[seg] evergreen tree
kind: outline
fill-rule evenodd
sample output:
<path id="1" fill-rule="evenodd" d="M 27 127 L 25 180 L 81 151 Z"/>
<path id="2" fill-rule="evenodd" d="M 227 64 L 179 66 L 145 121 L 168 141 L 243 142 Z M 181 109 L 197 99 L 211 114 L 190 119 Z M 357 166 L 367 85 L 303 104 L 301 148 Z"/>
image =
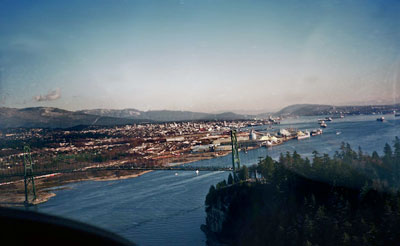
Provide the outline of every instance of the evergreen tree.
<path id="1" fill-rule="evenodd" d="M 400 138 L 397 136 L 396 135 L 394 142 L 394 156 L 395 160 L 400 160 Z"/>
<path id="2" fill-rule="evenodd" d="M 208 193 L 205 200 L 205 205 L 207 206 L 211 206 L 211 204 L 212 204 L 214 200 L 216 195 L 215 192 L 216 194 L 216 190 L 214 186 L 215 185 L 211 185 Z"/>
<path id="3" fill-rule="evenodd" d="M 384 163 L 386 164 L 390 164 L 390 163 L 392 159 L 393 153 L 391 148 L 389 144 L 387 143 L 386 142 L 384 149 Z"/>
<path id="4" fill-rule="evenodd" d="M 228 184 L 231 185 L 233 184 L 233 178 L 231 172 L 228 177 Z"/>
<path id="5" fill-rule="evenodd" d="M 363 153 L 361 148 L 359 145 L 358 150 L 358 160 L 360 160 L 360 162 L 363 158 Z"/>
<path id="6" fill-rule="evenodd" d="M 394 171 L 396 175 L 396 177 L 395 178 L 397 183 L 400 183 L 400 141 L 399 137 L 396 136 L 395 140 L 394 141 L 394 146 L 393 161 L 393 165 Z"/>
<path id="7" fill-rule="evenodd" d="M 275 169 L 274 164 L 274 160 L 269 156 L 267 156 L 263 163 L 262 169 L 260 170 L 258 170 L 261 174 L 266 180 L 266 181 L 270 181 L 273 175 Z"/>
<path id="8" fill-rule="evenodd" d="M 240 170 L 239 173 L 239 179 L 242 180 L 247 180 L 249 178 L 249 174 L 248 167 L 244 165 L 243 166 Z"/>
<path id="9" fill-rule="evenodd" d="M 226 187 L 227 184 L 225 180 L 222 181 L 218 183 L 217 182 L 216 188 L 217 190 L 222 188 Z"/>
<path id="10" fill-rule="evenodd" d="M 380 158 L 377 152 L 375 151 L 373 151 L 372 155 L 372 159 L 377 160 L 381 159 Z"/>

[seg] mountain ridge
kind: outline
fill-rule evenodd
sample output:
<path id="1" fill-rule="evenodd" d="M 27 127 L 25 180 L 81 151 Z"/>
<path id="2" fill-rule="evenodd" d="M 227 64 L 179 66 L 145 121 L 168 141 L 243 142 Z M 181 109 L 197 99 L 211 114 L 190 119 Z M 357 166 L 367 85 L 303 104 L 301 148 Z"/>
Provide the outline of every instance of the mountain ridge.
<path id="1" fill-rule="evenodd" d="M 115 109 L 107 110 L 100 109 L 86 110 L 81 110 L 76 112 L 82 112 L 88 114 L 104 116 L 118 116 L 123 118 L 136 119 L 156 121 L 160 122 L 177 121 L 207 120 L 231 120 L 248 119 L 255 116 L 251 115 L 250 116 L 246 115 L 238 114 L 231 112 L 226 112 L 214 114 L 212 113 L 196 112 L 190 111 L 168 110 L 157 110 L 141 111 L 136 109 L 128 108 L 130 109 L 113 110 Z"/>
<path id="2" fill-rule="evenodd" d="M 24 127 L 68 128 L 80 125 L 97 125 L 102 126 L 121 125 L 148 122 L 198 121 L 219 120 L 242 120 L 258 118 L 266 118 L 270 116 L 290 117 L 291 116 L 315 116 L 319 115 L 358 114 L 391 113 L 394 111 L 400 112 L 400 104 L 384 105 L 348 106 L 338 106 L 322 104 L 294 104 L 283 108 L 275 113 L 267 113 L 254 115 L 238 114 L 233 112 L 215 113 L 207 113 L 187 111 L 159 110 L 141 111 L 133 108 L 121 109 L 95 109 L 71 111 L 53 107 L 40 107 L 14 108 L 0 107 L 0 128 Z"/>
<path id="3" fill-rule="evenodd" d="M 279 116 L 307 116 L 328 115 L 349 114 L 347 115 L 360 114 L 387 113 L 391 113 L 394 111 L 400 111 L 400 104 L 378 105 L 366 105 L 340 106 L 321 104 L 294 104 L 283 108 L 277 112 L 272 115 Z"/>
<path id="4" fill-rule="evenodd" d="M 0 128 L 14 128 L 21 127 L 30 128 L 34 127 L 47 128 L 67 128 L 79 125 L 98 125 L 102 126 L 111 125 L 120 125 L 138 123 L 142 121 L 122 118 L 108 117 L 94 115 L 90 115 L 78 112 L 75 112 L 57 108 L 49 107 L 34 107 L 18 109 L 16 108 L 4 108 L 0 108 Z"/>
<path id="5" fill-rule="evenodd" d="M 13 108 L 0 107 L 0 128 L 16 128 L 20 127 L 29 128 L 69 128 L 77 126 L 92 126 L 90 125 L 103 126 L 122 125 L 147 122 L 170 122 L 174 121 L 211 120 L 233 120 L 248 119 L 248 117 L 230 112 L 215 114 L 202 113 L 187 111 L 173 111 L 169 110 L 141 111 L 134 109 L 114 110 L 116 109 L 103 109 L 87 110 L 71 111 L 53 107 L 43 107 Z"/>

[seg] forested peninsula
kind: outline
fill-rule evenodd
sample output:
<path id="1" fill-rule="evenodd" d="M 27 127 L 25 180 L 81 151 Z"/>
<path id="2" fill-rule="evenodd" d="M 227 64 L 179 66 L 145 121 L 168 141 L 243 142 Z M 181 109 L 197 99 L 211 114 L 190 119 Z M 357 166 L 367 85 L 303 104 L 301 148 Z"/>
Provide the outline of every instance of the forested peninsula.
<path id="1" fill-rule="evenodd" d="M 397 245 L 400 241 L 400 140 L 397 136 L 392 145 L 386 143 L 382 156 L 375 152 L 371 154 L 364 153 L 360 148 L 356 151 L 348 144 L 343 143 L 339 150 L 332 156 L 315 152 L 312 159 L 303 158 L 297 153 L 282 153 L 277 161 L 268 156 L 256 165 L 242 168 L 234 175 L 210 188 L 205 201 L 207 217 L 206 222 L 202 227 L 207 236 L 209 245 L 339 245 Z"/>

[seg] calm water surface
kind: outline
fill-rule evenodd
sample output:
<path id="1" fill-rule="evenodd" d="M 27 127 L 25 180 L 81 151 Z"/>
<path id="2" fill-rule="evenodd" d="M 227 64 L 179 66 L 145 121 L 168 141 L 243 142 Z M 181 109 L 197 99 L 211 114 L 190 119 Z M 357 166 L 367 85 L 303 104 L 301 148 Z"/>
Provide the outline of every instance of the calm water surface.
<path id="1" fill-rule="evenodd" d="M 57 196 L 53 197 L 46 203 L 38 205 L 37 210 L 43 212 L 70 218 L 98 226 L 116 233 L 140 245 L 205 245 L 205 237 L 200 229 L 200 225 L 205 223 L 204 200 L 210 185 L 215 184 L 228 176 L 228 172 L 200 172 L 198 176 L 193 172 L 177 171 L 178 175 L 170 171 L 154 171 L 137 178 L 115 181 L 104 181 L 100 182 L 90 181 L 80 182 L 69 185 L 70 189 L 56 191 Z M 324 134 L 300 141 L 293 140 L 281 145 L 269 149 L 263 148 L 252 150 L 247 153 L 240 152 L 241 164 L 250 165 L 257 163 L 259 157 L 271 156 L 276 159 L 281 152 L 296 151 L 304 156 L 311 156 L 311 152 L 315 149 L 319 152 L 332 154 L 339 149 L 341 142 L 348 142 L 355 148 L 362 147 L 363 151 L 370 152 L 377 150 L 380 154 L 386 142 L 392 143 L 396 135 L 400 137 L 400 118 L 395 119 L 392 115 L 386 115 L 387 122 L 376 122 L 377 116 L 358 116 L 336 119 L 332 122 L 327 122 L 328 128 L 324 129 Z M 312 130 L 318 127 L 315 117 L 305 117 L 297 119 L 286 120 L 272 129 L 264 127 L 253 128 L 260 131 L 276 131 L 280 128 L 285 128 L 289 127 Z M 223 157 L 201 161 L 190 164 L 203 166 L 208 165 L 214 166 L 219 165 L 225 166 L 230 165 L 231 155 Z"/>

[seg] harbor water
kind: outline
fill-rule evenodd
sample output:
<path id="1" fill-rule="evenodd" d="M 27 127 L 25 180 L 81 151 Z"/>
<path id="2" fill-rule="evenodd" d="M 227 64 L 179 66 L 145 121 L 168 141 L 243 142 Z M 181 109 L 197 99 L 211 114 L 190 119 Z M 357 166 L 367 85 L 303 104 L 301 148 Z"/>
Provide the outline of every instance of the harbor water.
<path id="1" fill-rule="evenodd" d="M 114 181 L 86 181 L 69 184 L 66 189 L 56 190 L 56 195 L 47 202 L 37 206 L 37 211 L 73 219 L 94 225 L 116 233 L 140 245 L 205 245 L 205 235 L 200 229 L 201 224 L 205 223 L 205 211 L 204 200 L 210 186 L 228 177 L 228 172 L 202 172 L 198 173 L 185 171 L 154 171 L 136 178 Z M 364 152 L 371 152 L 375 150 L 381 155 L 385 143 L 392 143 L 395 137 L 400 135 L 400 117 L 396 118 L 392 115 L 385 115 L 386 121 L 380 122 L 376 121 L 377 116 L 352 116 L 327 122 L 328 126 L 321 135 L 302 140 L 291 140 L 281 145 L 268 148 L 264 147 L 240 153 L 241 163 L 245 165 L 256 164 L 260 157 L 271 156 L 276 159 L 281 152 L 296 150 L 300 155 L 310 157 L 313 151 L 331 154 L 338 150 L 342 142 L 348 142 L 355 150 L 360 146 Z M 301 130 L 312 130 L 318 128 L 317 117 L 304 117 L 300 118 L 282 121 L 280 125 L 274 125 L 272 129 L 265 126 L 253 127 L 257 131 L 268 131 L 272 133 L 277 131 L 281 128 L 297 128 Z M 196 162 L 186 165 L 213 166 L 227 166 L 231 164 L 231 155 Z"/>

